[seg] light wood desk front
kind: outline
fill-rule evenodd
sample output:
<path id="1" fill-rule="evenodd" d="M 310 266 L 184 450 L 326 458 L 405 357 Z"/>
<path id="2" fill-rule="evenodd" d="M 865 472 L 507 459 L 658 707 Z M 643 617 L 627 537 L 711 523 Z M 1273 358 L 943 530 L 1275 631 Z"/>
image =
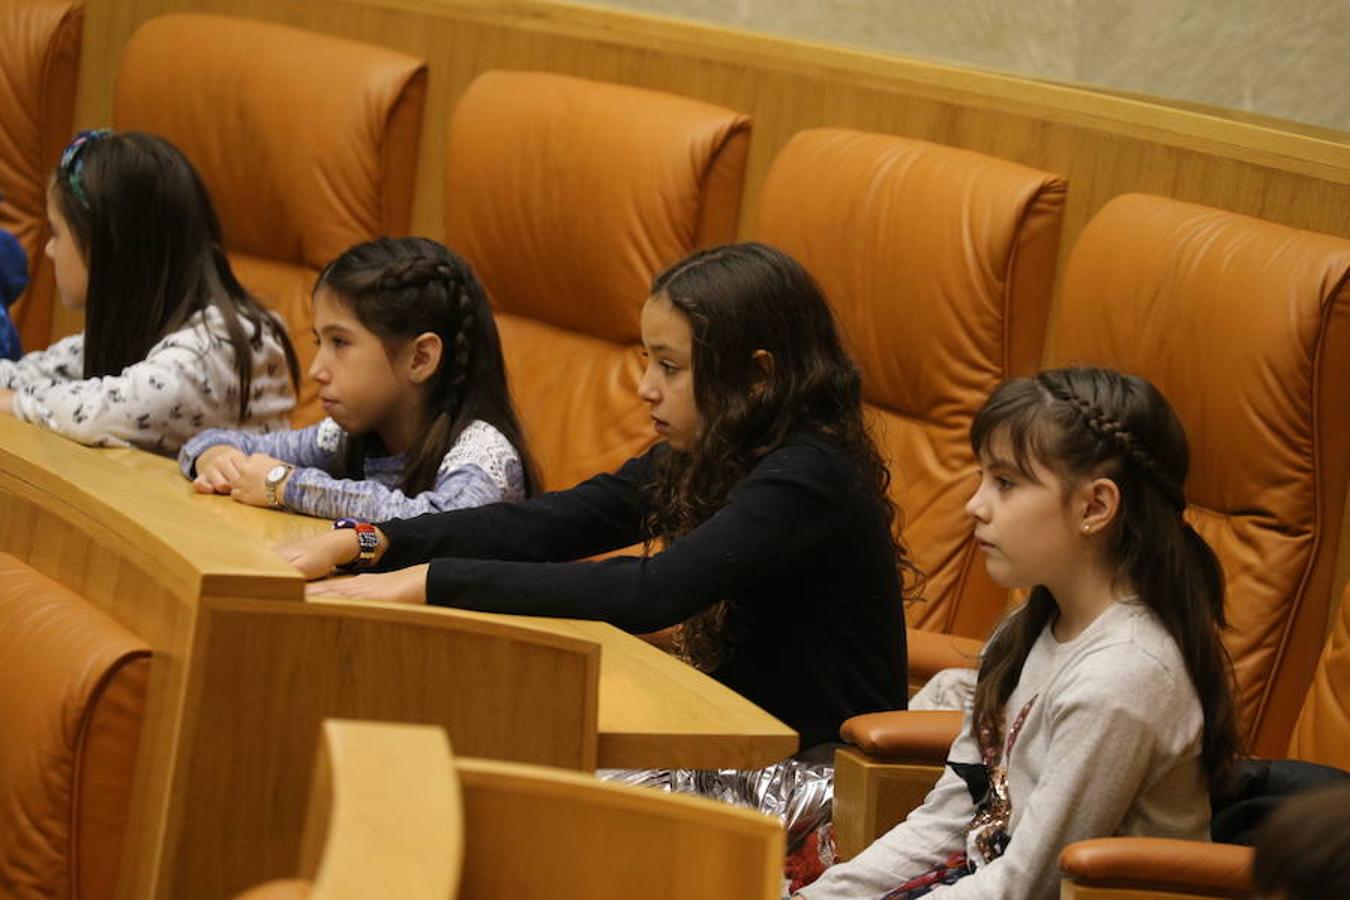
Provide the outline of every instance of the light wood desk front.
<path id="1" fill-rule="evenodd" d="M 796 751 L 797 734 L 734 692 L 633 635 L 600 621 L 493 615 L 458 611 L 458 616 L 526 624 L 554 634 L 592 641 L 601 645 L 597 766 L 608 768 L 679 767 L 688 768 L 758 768 L 780 760 Z M 196 495 L 171 460 L 134 450 L 105 450 L 100 453 L 151 480 L 168 482 L 194 504 L 221 518 L 230 528 L 271 545 L 322 533 L 331 528 L 331 521 L 241 505 L 225 497 Z M 317 598 L 307 602 L 319 605 L 343 604 L 339 600 Z M 433 615 L 452 612 L 435 608 L 426 610 Z"/>
<path id="2" fill-rule="evenodd" d="M 604 623 L 497 616 L 442 609 L 304 598 L 304 581 L 267 546 L 324 530 L 328 522 L 239 505 L 226 497 L 196 495 L 172 461 L 131 450 L 87 448 L 0 415 L 0 548 L 67 585 L 141 635 L 156 652 L 141 746 L 121 897 L 215 897 L 293 870 L 317 730 L 308 725 L 320 714 L 440 724 L 453 732 L 454 697 L 467 690 L 488 695 L 487 707 L 502 710 L 455 740 L 473 754 L 572 767 L 758 767 L 783 758 L 796 749 L 796 733 L 741 697 L 647 644 Z M 549 686 L 549 697 L 520 690 L 528 679 Z"/>

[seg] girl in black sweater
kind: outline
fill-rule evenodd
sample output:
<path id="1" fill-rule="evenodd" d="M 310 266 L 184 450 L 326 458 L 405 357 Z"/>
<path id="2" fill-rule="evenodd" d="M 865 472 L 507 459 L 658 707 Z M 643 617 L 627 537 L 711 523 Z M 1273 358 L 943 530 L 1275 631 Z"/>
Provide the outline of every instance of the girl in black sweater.
<path id="1" fill-rule="evenodd" d="M 646 367 L 639 389 L 661 442 L 615 471 L 521 504 L 500 504 L 379 524 L 375 552 L 361 554 L 356 530 L 349 527 L 283 548 L 282 555 L 313 579 L 354 563 L 385 572 L 323 585 L 323 594 L 440 605 L 490 612 L 599 619 L 639 634 L 678 625 L 674 644 L 682 656 L 800 732 L 803 748 L 837 739 L 838 726 L 851 715 L 906 706 L 906 660 L 901 581 L 913 571 L 896 536 L 897 510 L 888 498 L 889 473 L 864 425 L 859 371 L 843 350 L 832 315 L 818 286 L 797 262 L 772 247 L 748 242 L 701 251 L 658 275 L 640 316 Z M 588 557 L 641 542 L 644 553 L 586 562 Z"/>

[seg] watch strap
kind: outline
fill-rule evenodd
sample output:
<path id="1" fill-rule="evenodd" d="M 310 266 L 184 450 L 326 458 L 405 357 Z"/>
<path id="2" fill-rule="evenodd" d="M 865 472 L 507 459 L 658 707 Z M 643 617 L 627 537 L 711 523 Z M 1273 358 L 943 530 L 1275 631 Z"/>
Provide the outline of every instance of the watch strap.
<path id="1" fill-rule="evenodd" d="M 347 563 L 337 566 L 338 569 L 349 571 L 369 568 L 373 565 L 375 554 L 379 546 L 378 530 L 370 523 L 344 517 L 335 521 L 334 530 L 349 529 L 355 531 L 358 541 L 358 556 Z"/>

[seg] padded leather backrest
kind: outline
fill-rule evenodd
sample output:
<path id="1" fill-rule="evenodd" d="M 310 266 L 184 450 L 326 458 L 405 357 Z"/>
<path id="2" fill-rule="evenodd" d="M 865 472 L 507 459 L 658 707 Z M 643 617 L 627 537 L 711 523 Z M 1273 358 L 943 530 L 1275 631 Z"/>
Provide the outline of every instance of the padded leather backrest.
<path id="1" fill-rule="evenodd" d="M 22 299 L 11 310 L 26 350 L 45 348 L 50 336 L 54 282 L 50 262 L 45 259 L 44 247 L 49 235 L 46 213 L 46 187 L 63 149 L 71 137 L 81 40 L 83 13 L 81 3 L 62 0 L 9 0 L 0 6 L 0 138 L 0 228 L 16 235 L 28 256 L 30 283 Z"/>
<path id="2" fill-rule="evenodd" d="M 763 189 L 757 236 L 797 257 L 818 281 L 832 303 L 852 356 L 861 366 L 875 434 L 892 468 L 892 495 L 904 514 L 904 538 L 927 580 L 923 601 L 908 608 L 909 625 L 983 638 L 1006 607 L 1008 593 L 988 580 L 963 507 L 978 480 L 968 438 L 969 421 L 992 389 L 1005 377 L 1033 372 L 1039 359 L 1052 290 L 1066 184 L 1057 176 L 972 152 L 904 138 L 837 129 L 817 129 L 796 134 L 775 159 Z"/>
<path id="3" fill-rule="evenodd" d="M 1240 704 L 1256 754 L 1270 756 L 1283 754 L 1323 643 L 1350 458 L 1350 241 L 1160 197 L 1126 194 L 1106 204 L 1082 232 L 1066 268 L 1050 364 L 1105 364 L 1149 378 L 1170 399 L 1185 426 L 1191 448 L 1188 518 L 1217 552 L 1225 569 L 1229 625 L 1226 642 L 1237 667 Z"/>
<path id="4" fill-rule="evenodd" d="M 0 553 L 0 685 L 0 809 L 0 895 L 9 898 L 65 897 L 112 898 L 115 892 L 150 665 L 148 646 L 94 606 L 12 556 Z"/>
<path id="5" fill-rule="evenodd" d="M 543 73 L 492 71 L 479 76 L 462 95 L 449 124 L 445 203 L 447 243 L 472 263 L 494 302 L 515 399 L 548 488 L 560 488 L 617 465 L 653 440 L 648 413 L 636 394 L 640 368 L 636 351 L 639 312 L 654 273 L 702 246 L 730 242 L 735 234 L 750 126 L 746 116 L 699 101 L 635 88 Z"/>
<path id="6" fill-rule="evenodd" d="M 211 15 L 169 14 L 146 21 L 129 40 L 119 69 L 114 116 L 116 128 L 149 131 L 168 138 L 187 154 L 203 177 L 220 218 L 228 251 L 244 284 L 285 317 L 304 371 L 314 355 L 310 293 L 317 271 L 351 245 L 385 234 L 405 234 L 409 224 L 426 74 L 425 62 L 393 50 L 273 24 Z M 321 417 L 315 385 L 305 377 L 294 424 L 308 424 Z"/>
<path id="7" fill-rule="evenodd" d="M 1290 757 L 1333 766 L 1350 771 L 1350 584 L 1348 584 L 1339 604 L 1331 634 L 1319 659 L 1312 684 L 1295 727 L 1289 750 Z"/>

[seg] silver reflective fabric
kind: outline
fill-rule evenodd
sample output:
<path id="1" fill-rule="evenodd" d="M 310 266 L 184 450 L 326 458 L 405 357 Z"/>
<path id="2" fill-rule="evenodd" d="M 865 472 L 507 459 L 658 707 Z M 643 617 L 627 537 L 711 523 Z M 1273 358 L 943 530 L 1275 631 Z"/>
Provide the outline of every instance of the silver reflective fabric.
<path id="1" fill-rule="evenodd" d="M 604 780 L 676 793 L 695 795 L 754 810 L 776 818 L 783 823 L 787 837 L 784 895 L 809 882 L 834 861 L 831 821 L 833 786 L 833 765 L 827 762 L 790 759 L 762 769 L 748 770 L 645 769 L 641 770 L 605 769 L 597 771 L 597 776 Z"/>

